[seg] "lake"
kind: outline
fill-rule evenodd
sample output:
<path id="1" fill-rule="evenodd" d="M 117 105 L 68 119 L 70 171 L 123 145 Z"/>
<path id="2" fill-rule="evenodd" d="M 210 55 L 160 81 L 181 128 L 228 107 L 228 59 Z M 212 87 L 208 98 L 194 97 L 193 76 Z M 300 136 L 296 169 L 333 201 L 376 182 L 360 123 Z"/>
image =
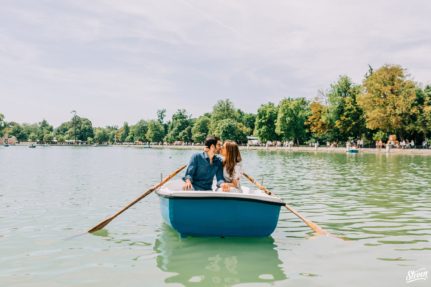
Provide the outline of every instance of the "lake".
<path id="1" fill-rule="evenodd" d="M 245 170 L 309 219 L 343 240 L 332 237 L 315 237 L 310 229 L 294 215 L 283 209 L 275 232 L 269 238 L 182 238 L 162 222 L 157 196 L 153 193 L 118 217 L 96 235 L 84 232 L 108 216 L 112 215 L 181 165 L 187 163 L 194 150 L 183 150 L 125 147 L 39 147 L 32 149 L 22 146 L 0 147 L 0 286 L 266 286 L 429 286 L 431 278 L 406 283 L 410 271 L 428 275 L 431 268 L 431 157 L 399 155 L 369 154 L 290 153 L 286 151 L 242 151 Z"/>

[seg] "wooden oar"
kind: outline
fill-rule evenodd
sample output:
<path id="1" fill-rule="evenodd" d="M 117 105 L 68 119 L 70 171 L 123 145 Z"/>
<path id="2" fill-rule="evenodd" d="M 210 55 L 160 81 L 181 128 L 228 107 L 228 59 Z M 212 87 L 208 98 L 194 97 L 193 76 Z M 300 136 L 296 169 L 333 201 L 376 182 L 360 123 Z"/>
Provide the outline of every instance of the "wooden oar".
<path id="1" fill-rule="evenodd" d="M 319 235 L 327 236 L 331 235 L 326 231 L 324 230 L 316 224 L 312 222 L 313 221 L 307 219 L 294 209 L 287 204 L 285 204 L 285 207 L 294 214 L 298 217 Z M 253 178 L 247 174 L 243 173 L 244 176 L 251 182 L 256 185 L 256 186 L 267 194 L 269 195 L 273 194 L 270 191 L 260 184 Z"/>
<path id="2" fill-rule="evenodd" d="M 97 231 L 101 229 L 107 225 L 114 219 L 119 215 L 148 195 L 159 188 L 171 179 L 187 166 L 188 165 L 183 165 L 168 176 L 164 178 L 161 182 L 156 185 L 155 185 L 148 190 L 143 194 L 133 201 L 131 202 L 125 207 L 112 216 L 99 223 L 99 224 L 89 230 L 88 232 L 92 233 Z"/>

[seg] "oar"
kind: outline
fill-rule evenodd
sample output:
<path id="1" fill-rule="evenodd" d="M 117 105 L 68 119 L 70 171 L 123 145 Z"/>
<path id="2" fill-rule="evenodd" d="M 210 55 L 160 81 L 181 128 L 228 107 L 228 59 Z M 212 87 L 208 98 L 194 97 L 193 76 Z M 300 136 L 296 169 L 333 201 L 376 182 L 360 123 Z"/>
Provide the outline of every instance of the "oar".
<path id="1" fill-rule="evenodd" d="M 316 224 L 312 222 L 313 221 L 307 219 L 294 209 L 287 204 L 283 205 L 290 211 L 298 217 L 319 235 L 327 236 L 331 235 L 326 231 L 324 230 Z M 260 184 L 253 178 L 247 174 L 243 173 L 244 176 L 251 182 L 256 185 L 256 186 L 267 194 L 269 195 L 273 194 L 270 191 Z"/>
<path id="2" fill-rule="evenodd" d="M 106 219 L 88 231 L 88 232 L 92 233 L 97 231 L 101 229 L 107 225 L 114 219 L 119 215 L 148 195 L 159 188 L 171 179 L 187 166 L 183 165 L 168 176 L 164 178 L 161 182 L 156 185 L 155 185 L 148 190 L 143 194 L 133 201 L 131 202 L 125 207 L 112 216 Z"/>

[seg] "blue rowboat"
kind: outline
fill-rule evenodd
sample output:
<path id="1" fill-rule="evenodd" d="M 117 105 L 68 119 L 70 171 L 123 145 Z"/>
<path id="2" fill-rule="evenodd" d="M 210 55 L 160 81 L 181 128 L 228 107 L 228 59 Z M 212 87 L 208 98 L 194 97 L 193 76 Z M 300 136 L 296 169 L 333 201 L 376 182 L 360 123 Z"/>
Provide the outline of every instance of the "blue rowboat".
<path id="1" fill-rule="evenodd" d="M 155 192 L 159 195 L 162 217 L 166 223 L 183 236 L 210 236 L 243 237 L 263 237 L 268 236 L 275 230 L 279 217 L 280 207 L 284 205 L 283 201 L 276 197 L 267 195 L 260 191 L 252 191 L 243 187 L 244 193 L 232 192 L 210 191 L 191 191 L 173 190 L 165 187 Z"/>
<path id="2" fill-rule="evenodd" d="M 359 150 L 355 148 L 350 148 L 345 151 L 348 153 L 355 154 L 359 152 Z"/>

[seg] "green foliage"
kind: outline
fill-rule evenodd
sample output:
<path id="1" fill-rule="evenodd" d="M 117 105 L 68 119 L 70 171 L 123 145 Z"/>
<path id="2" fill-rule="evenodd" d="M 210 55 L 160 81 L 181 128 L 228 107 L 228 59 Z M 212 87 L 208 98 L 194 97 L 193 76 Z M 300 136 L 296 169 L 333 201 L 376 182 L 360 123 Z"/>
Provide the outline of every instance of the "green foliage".
<path id="1" fill-rule="evenodd" d="M 165 135 L 164 130 L 163 124 L 158 120 L 150 120 L 148 123 L 148 129 L 146 134 L 146 138 L 147 138 L 149 142 L 163 142 L 163 139 Z"/>
<path id="2" fill-rule="evenodd" d="M 147 142 L 148 141 L 146 137 L 146 136 L 148 129 L 148 122 L 147 122 L 144 120 L 140 120 L 140 121 L 131 127 L 131 134 L 133 135 L 134 141 L 145 142 Z"/>
<path id="3" fill-rule="evenodd" d="M 308 103 L 304 98 L 294 99 L 283 99 L 278 106 L 271 103 L 261 105 L 256 114 L 244 112 L 236 108 L 229 99 L 221 100 L 214 105 L 212 111 L 194 119 L 183 109 L 176 112 L 169 122 L 165 121 L 166 109 L 158 109 L 156 118 L 148 121 L 142 120 L 130 127 L 127 122 L 120 128 L 113 126 L 102 128 L 93 128 L 89 119 L 79 117 L 74 110 L 72 120 L 61 124 L 55 130 L 46 120 L 33 124 L 6 123 L 3 114 L 0 114 L 0 135 L 14 136 L 20 141 L 53 142 L 55 138 L 59 143 L 69 140 L 77 140 L 100 143 L 131 142 L 160 142 L 164 140 L 170 143 L 177 141 L 192 142 L 203 142 L 207 135 L 212 134 L 220 136 L 222 140 L 234 140 L 240 143 L 246 142 L 247 135 L 254 134 L 263 142 L 281 140 L 293 140 L 300 143 L 318 141 L 341 141 L 360 138 L 367 140 L 385 140 L 387 135 L 394 134 L 400 139 L 414 139 L 416 143 L 431 136 L 431 86 L 421 87 L 407 78 L 404 69 L 399 66 L 386 65 L 376 70 L 370 67 L 364 78 L 362 86 L 354 84 L 348 76 L 342 76 L 330 86 L 324 100 L 318 100 Z"/>
<path id="4" fill-rule="evenodd" d="M 9 129 L 9 133 L 8 131 L 9 136 L 15 136 L 19 142 L 27 141 L 28 137 L 28 134 L 26 134 L 24 128 L 19 124 L 15 122 L 10 122 L 9 124 L 8 122 Z"/>
<path id="5" fill-rule="evenodd" d="M 77 139 L 82 141 L 86 141 L 88 137 L 94 137 L 94 134 L 92 124 L 90 120 L 86 118 L 79 118 L 79 120 L 77 124 L 78 128 L 77 133 Z"/>
<path id="6" fill-rule="evenodd" d="M 107 143 L 109 140 L 109 134 L 107 130 L 103 128 L 96 128 L 95 131 L 94 141 L 99 144 Z"/>
<path id="7" fill-rule="evenodd" d="M 238 109 L 238 113 L 240 113 L 240 120 L 248 130 L 252 131 L 250 132 L 254 131 L 255 127 L 256 118 L 256 114 L 250 113 L 242 113 L 242 111 Z"/>
<path id="8" fill-rule="evenodd" d="M 367 128 L 374 130 L 381 130 L 391 134 L 395 134 L 402 138 L 406 133 L 406 128 L 409 124 L 409 120 L 411 119 L 411 115 L 417 113 L 418 111 L 414 104 L 416 97 L 416 90 L 415 83 L 407 78 L 402 68 L 398 66 L 385 65 L 372 73 L 369 77 L 364 80 L 363 85 L 365 90 L 358 98 L 358 103 L 365 113 L 366 124 Z"/>
<path id="9" fill-rule="evenodd" d="M 130 130 L 129 126 L 127 122 L 126 121 L 123 125 L 123 126 L 119 131 L 119 141 L 121 142 L 125 142 L 127 138 L 133 142 L 133 137 L 129 137 L 129 134 Z"/>
<path id="10" fill-rule="evenodd" d="M 88 137 L 94 138 L 94 133 L 91 121 L 86 118 L 82 118 L 77 115 L 73 115 L 75 116 L 68 122 L 62 123 L 55 131 L 55 136 L 61 135 L 68 140 L 75 140 L 86 141 Z M 39 136 L 38 134 L 38 138 L 40 138 Z"/>
<path id="11" fill-rule="evenodd" d="M 175 141 L 182 140 L 187 142 L 191 142 L 191 132 L 192 122 L 191 118 L 184 109 L 179 109 L 172 117 L 171 121 L 168 128 L 168 132 L 165 138 L 167 142 L 171 143 Z"/>
<path id="12" fill-rule="evenodd" d="M 2 137 L 4 133 L 4 131 L 3 133 L 5 126 L 6 128 L 6 122 L 4 120 L 4 116 L 1 112 L 0 114 L 0 137 Z"/>
<path id="13" fill-rule="evenodd" d="M 328 130 L 329 130 L 328 117 L 328 107 L 316 100 L 310 104 L 310 114 L 307 119 L 305 123 L 309 128 L 310 132 L 311 132 L 314 139 L 321 140 L 327 140 Z"/>
<path id="14" fill-rule="evenodd" d="M 306 141 L 308 133 L 305 123 L 310 113 L 308 102 L 303 98 L 294 99 L 288 98 L 281 101 L 278 108 L 278 112 L 275 132 L 284 140 L 291 140 L 295 141 L 299 143 Z"/>
<path id="15" fill-rule="evenodd" d="M 353 84 L 350 78 L 346 76 L 341 76 L 337 82 L 331 85 L 331 88 L 327 95 L 329 104 L 328 110 L 328 114 L 329 138 L 331 140 L 338 140 L 345 141 L 351 138 L 356 138 L 365 132 L 364 117 L 363 111 L 357 103 L 357 96 L 360 94 L 361 86 Z"/>
<path id="16" fill-rule="evenodd" d="M 198 118 L 195 122 L 192 129 L 192 138 L 194 142 L 199 143 L 203 143 L 205 139 L 209 133 L 209 128 L 210 122 L 211 120 L 209 116 L 203 115 Z"/>
<path id="17" fill-rule="evenodd" d="M 380 131 L 376 132 L 373 136 L 373 140 L 376 141 L 386 141 L 387 139 L 387 134 L 382 131 Z"/>
<path id="18" fill-rule="evenodd" d="M 264 142 L 278 140 L 279 138 L 275 131 L 276 121 L 277 119 L 278 109 L 272 102 L 267 104 L 261 105 L 257 112 L 256 120 L 255 125 L 255 135 L 259 138 L 261 142 L 266 143 Z"/>
<path id="19" fill-rule="evenodd" d="M 423 126 L 421 131 L 423 132 L 425 138 L 430 138 L 431 136 L 431 85 L 429 85 L 425 87 L 424 92 L 424 102 L 422 111 L 421 120 L 423 122 Z"/>
<path id="20" fill-rule="evenodd" d="M 56 139 L 58 143 L 64 143 L 65 141 L 65 140 L 64 136 L 60 135 L 56 135 L 55 138 Z"/>
<path id="21" fill-rule="evenodd" d="M 164 121 L 166 114 L 166 109 L 160 109 L 162 110 L 158 110 L 157 113 L 157 119 L 162 125 L 164 122 Z"/>
<path id="22" fill-rule="evenodd" d="M 213 110 L 211 114 L 211 124 L 217 124 L 217 122 L 226 119 L 231 119 L 238 120 L 238 114 L 232 102 L 228 99 L 224 100 L 220 100 L 213 106 Z"/>
<path id="23" fill-rule="evenodd" d="M 46 143 L 52 143 L 54 138 L 54 136 L 53 132 L 48 132 L 50 133 L 45 133 L 43 136 L 43 142 Z"/>
<path id="24" fill-rule="evenodd" d="M 239 143 L 243 143 L 247 141 L 246 136 L 250 134 L 253 131 L 255 118 L 253 114 L 246 114 L 240 110 L 235 108 L 232 102 L 228 99 L 218 101 L 214 107 L 210 117 L 209 132 L 207 133 L 218 136 L 223 140 L 233 140 Z"/>
<path id="25" fill-rule="evenodd" d="M 217 126 L 216 129 L 213 134 L 216 136 L 221 137 L 219 138 L 223 141 L 228 140 L 232 140 L 237 142 L 238 143 L 245 143 L 247 140 L 247 135 L 249 131 L 244 125 L 244 124 L 238 122 L 233 119 L 229 119 L 224 119 L 219 121 Z"/>

